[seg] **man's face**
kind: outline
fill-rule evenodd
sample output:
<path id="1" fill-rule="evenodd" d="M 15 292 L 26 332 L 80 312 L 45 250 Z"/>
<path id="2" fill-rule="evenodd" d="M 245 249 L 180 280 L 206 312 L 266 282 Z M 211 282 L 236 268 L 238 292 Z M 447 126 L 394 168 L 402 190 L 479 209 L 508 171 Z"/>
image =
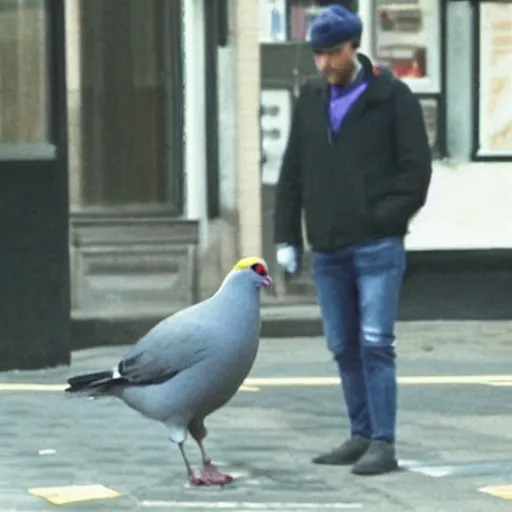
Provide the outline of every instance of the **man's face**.
<path id="1" fill-rule="evenodd" d="M 317 51 L 315 51 L 315 63 L 317 68 L 325 77 L 328 82 L 334 85 L 346 83 L 349 79 L 353 70 L 354 63 L 353 62 L 354 55 L 356 50 L 352 47 L 352 42 L 349 41 L 333 48 Z"/>

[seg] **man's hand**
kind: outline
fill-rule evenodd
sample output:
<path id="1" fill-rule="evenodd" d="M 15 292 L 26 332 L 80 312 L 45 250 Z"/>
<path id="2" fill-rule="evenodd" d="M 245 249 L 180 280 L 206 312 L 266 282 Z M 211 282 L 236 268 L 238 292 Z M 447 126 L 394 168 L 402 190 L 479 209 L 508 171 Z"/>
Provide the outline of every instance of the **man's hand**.
<path id="1" fill-rule="evenodd" d="M 277 246 L 277 251 L 276 255 L 277 263 L 287 272 L 291 274 L 295 274 L 298 270 L 298 257 L 299 257 L 298 253 L 297 248 L 291 245 L 281 244 Z"/>

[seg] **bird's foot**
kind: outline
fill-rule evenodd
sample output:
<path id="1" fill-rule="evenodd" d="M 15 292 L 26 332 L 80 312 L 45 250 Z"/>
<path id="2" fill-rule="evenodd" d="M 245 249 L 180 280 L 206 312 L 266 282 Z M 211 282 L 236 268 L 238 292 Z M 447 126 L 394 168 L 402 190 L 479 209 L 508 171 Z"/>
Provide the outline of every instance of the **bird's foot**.
<path id="1" fill-rule="evenodd" d="M 223 485 L 228 484 L 233 482 L 234 478 L 229 474 L 220 472 L 218 468 L 210 461 L 204 463 L 202 472 L 201 473 L 202 477 L 206 479 L 210 484 L 215 485 Z"/>
<path id="2" fill-rule="evenodd" d="M 189 483 L 193 486 L 197 486 L 206 485 L 206 482 L 201 475 L 196 472 L 192 472 L 188 473 L 188 479 Z"/>
<path id="3" fill-rule="evenodd" d="M 232 483 L 234 479 L 231 475 L 224 473 L 220 472 L 216 466 L 210 462 L 205 462 L 202 471 L 198 474 L 189 474 L 189 480 L 190 484 L 195 486 L 202 485 L 218 485 L 223 486 L 227 484 Z"/>

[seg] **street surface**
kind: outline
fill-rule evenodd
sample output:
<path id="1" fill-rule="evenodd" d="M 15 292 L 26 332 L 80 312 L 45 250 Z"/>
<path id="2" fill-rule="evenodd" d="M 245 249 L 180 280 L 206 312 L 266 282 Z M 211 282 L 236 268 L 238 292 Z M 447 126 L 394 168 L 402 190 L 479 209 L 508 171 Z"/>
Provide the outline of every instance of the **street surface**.
<path id="1" fill-rule="evenodd" d="M 2 439 L 0 477 L 0 512 L 71 511 L 255 511 L 293 511 L 360 510 L 364 512 L 411 511 L 512 511 L 512 477 L 512 322 L 418 323 L 401 323 L 398 330 L 399 375 L 399 455 L 402 471 L 382 476 L 356 477 L 345 467 L 315 466 L 309 462 L 314 455 L 343 441 L 348 430 L 335 368 L 321 338 L 263 340 L 257 364 L 245 387 L 228 406 L 209 418 L 207 446 L 215 463 L 238 477 L 235 483 L 225 488 L 189 488 L 178 448 L 167 440 L 165 430 L 113 399 L 95 401 L 66 396 L 62 391 L 68 374 L 111 366 L 126 347 L 93 349 L 75 353 L 72 368 L 0 374 L 0 435 Z M 85 502 L 74 504 L 70 486 L 92 486 L 83 489 Z M 188 442 L 188 453 L 197 464 L 200 456 L 194 442 Z M 60 505 L 53 504 L 44 495 L 50 493 Z M 63 486 L 65 490 L 47 490 Z"/>

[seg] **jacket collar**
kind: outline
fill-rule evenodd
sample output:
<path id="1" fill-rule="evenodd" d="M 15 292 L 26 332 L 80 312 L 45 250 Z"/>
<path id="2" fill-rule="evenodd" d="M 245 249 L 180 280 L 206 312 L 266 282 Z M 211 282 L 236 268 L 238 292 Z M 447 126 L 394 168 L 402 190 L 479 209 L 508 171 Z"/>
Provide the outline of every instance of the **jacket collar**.
<path id="1" fill-rule="evenodd" d="M 358 59 L 362 65 L 369 83 L 367 90 L 367 101 L 373 102 L 374 101 L 378 102 L 386 99 L 390 94 L 394 77 L 392 71 L 387 68 L 373 64 L 367 56 L 363 54 L 358 54 Z"/>
<path id="2" fill-rule="evenodd" d="M 389 69 L 373 64 L 367 56 L 361 53 L 357 53 L 357 58 L 364 71 L 365 79 L 368 80 L 368 86 L 364 94 L 366 101 L 371 102 L 379 102 L 385 100 L 390 94 L 394 77 L 392 73 Z M 329 85 L 323 77 L 317 82 L 318 86 L 318 91 L 328 97 L 329 97 Z"/>

